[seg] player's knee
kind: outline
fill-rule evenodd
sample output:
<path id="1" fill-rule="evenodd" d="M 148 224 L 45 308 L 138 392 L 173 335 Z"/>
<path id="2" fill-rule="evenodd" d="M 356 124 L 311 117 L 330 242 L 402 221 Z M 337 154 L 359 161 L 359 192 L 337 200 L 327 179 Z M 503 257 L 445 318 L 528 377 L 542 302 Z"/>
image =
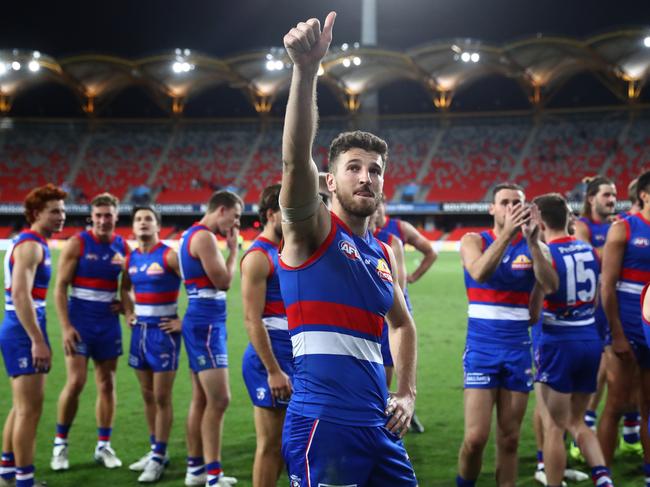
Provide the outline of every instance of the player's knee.
<path id="1" fill-rule="evenodd" d="M 500 450 L 504 452 L 510 452 L 508 453 L 516 452 L 518 447 L 519 441 L 520 436 L 518 431 L 511 431 L 500 434 L 497 442 Z"/>
<path id="2" fill-rule="evenodd" d="M 108 375 L 106 376 L 102 376 L 98 379 L 97 384 L 97 388 L 98 394 L 104 397 L 113 397 L 115 389 L 114 384 L 114 380 L 112 375 Z"/>
<path id="3" fill-rule="evenodd" d="M 155 401 L 153 389 L 149 388 L 144 388 L 141 390 L 142 394 L 143 400 L 147 405 L 151 405 L 155 404 Z"/>
<path id="4" fill-rule="evenodd" d="M 73 375 L 68 377 L 66 388 L 69 394 L 73 396 L 79 396 L 82 392 L 85 386 L 86 382 L 86 375 L 80 375 Z"/>
<path id="5" fill-rule="evenodd" d="M 267 456 L 281 456 L 281 436 L 263 435 L 257 438 L 257 450 L 260 455 Z"/>
<path id="6" fill-rule="evenodd" d="M 482 452 L 488 440 L 489 433 L 481 431 L 469 431 L 465 436 L 463 448 L 469 454 L 477 454 Z"/>
<path id="7" fill-rule="evenodd" d="M 172 403 L 171 398 L 171 394 L 165 393 L 156 393 L 155 396 L 152 392 L 152 399 L 155 403 L 155 404 L 158 409 L 166 409 L 170 407 Z"/>

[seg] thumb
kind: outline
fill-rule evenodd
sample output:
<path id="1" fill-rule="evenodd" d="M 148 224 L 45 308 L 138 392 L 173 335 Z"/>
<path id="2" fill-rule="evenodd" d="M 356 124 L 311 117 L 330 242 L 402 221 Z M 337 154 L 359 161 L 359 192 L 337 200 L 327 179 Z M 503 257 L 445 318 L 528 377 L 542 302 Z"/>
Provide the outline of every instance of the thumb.
<path id="1" fill-rule="evenodd" d="M 322 32 L 322 36 L 330 43 L 332 39 L 332 32 L 336 17 L 336 12 L 332 11 L 327 16 L 325 20 Z"/>

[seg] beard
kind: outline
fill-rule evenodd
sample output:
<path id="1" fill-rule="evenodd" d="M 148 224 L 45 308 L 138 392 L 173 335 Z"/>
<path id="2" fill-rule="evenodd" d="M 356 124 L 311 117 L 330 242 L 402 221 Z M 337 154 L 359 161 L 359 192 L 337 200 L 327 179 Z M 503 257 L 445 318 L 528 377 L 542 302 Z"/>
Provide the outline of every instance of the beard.
<path id="1" fill-rule="evenodd" d="M 365 218 L 373 215 L 377 209 L 380 201 L 379 197 L 377 195 L 372 199 L 365 199 L 362 201 L 358 201 L 354 199 L 354 195 L 349 195 L 336 192 L 337 198 L 342 208 L 348 213 L 356 217 Z"/>

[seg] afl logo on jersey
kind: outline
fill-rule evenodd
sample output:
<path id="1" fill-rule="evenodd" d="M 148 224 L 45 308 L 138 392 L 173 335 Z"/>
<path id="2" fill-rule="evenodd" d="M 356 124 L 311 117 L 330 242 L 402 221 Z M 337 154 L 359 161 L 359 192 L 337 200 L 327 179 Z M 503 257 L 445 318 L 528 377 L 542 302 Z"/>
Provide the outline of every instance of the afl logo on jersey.
<path id="1" fill-rule="evenodd" d="M 339 249 L 345 256 L 351 260 L 360 260 L 360 255 L 358 251 L 354 245 L 350 242 L 346 240 L 341 240 L 339 243 Z"/>
<path id="2" fill-rule="evenodd" d="M 130 268 L 129 266 L 128 272 L 130 275 L 134 274 L 138 272 L 138 270 L 137 266 L 131 266 Z"/>
<path id="3" fill-rule="evenodd" d="M 527 270 L 532 268 L 533 264 L 529 257 L 524 254 L 520 254 L 512 261 L 511 268 L 514 270 Z"/>
<path id="4" fill-rule="evenodd" d="M 646 238 L 642 237 L 636 237 L 632 242 L 632 244 L 636 247 L 644 248 L 650 246 L 650 240 Z"/>
<path id="5" fill-rule="evenodd" d="M 388 265 L 384 259 L 379 259 L 377 265 L 376 269 L 379 276 L 382 280 L 389 282 L 393 282 L 392 274 Z"/>

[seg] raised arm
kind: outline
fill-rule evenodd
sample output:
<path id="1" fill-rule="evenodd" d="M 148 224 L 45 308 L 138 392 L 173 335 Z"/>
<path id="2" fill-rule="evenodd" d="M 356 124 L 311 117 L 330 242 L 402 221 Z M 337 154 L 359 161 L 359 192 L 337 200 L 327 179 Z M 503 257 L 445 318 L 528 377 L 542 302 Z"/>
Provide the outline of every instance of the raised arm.
<path id="1" fill-rule="evenodd" d="M 75 353 L 77 343 L 81 341 L 81 337 L 70 321 L 68 311 L 68 288 L 72 283 L 81 253 L 81 239 L 72 236 L 66 243 L 62 250 L 59 260 L 54 292 L 54 299 L 57 316 L 61 327 L 64 350 L 65 355 L 71 355 Z"/>
<path id="2" fill-rule="evenodd" d="M 400 221 L 399 223 L 404 239 L 404 244 L 409 244 L 416 248 L 422 255 L 422 259 L 417 268 L 406 277 L 409 284 L 415 282 L 421 278 L 433 264 L 437 258 L 437 254 L 433 248 L 430 241 L 425 237 L 411 224 L 405 221 Z"/>
<path id="3" fill-rule="evenodd" d="M 235 266 L 237 251 L 236 237 L 229 235 L 228 240 L 229 256 L 225 259 L 219 250 L 217 244 L 217 239 L 213 234 L 206 230 L 201 230 L 196 233 L 190 244 L 190 253 L 200 259 L 202 266 L 211 282 L 217 289 L 226 290 L 230 287 L 235 271 Z"/>

